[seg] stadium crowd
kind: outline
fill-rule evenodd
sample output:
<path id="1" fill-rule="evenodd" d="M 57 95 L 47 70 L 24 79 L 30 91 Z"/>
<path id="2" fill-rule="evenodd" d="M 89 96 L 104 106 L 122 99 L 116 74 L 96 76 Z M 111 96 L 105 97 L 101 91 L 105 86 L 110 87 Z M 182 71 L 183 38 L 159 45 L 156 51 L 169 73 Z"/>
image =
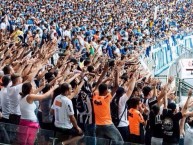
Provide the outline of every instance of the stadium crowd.
<path id="1" fill-rule="evenodd" d="M 171 36 L 182 31 L 191 29 L 192 25 L 192 11 L 193 5 L 191 0 L 82 0 L 70 0 L 66 1 L 62 0 L 2 0 L 0 4 L 0 89 L 0 122 L 24 126 L 28 127 L 25 134 L 19 134 L 15 135 L 16 140 L 10 140 L 6 143 L 17 143 L 23 145 L 33 145 L 39 128 L 56 131 L 55 135 L 59 142 L 66 141 L 70 139 L 78 139 L 84 135 L 93 137 L 93 140 L 82 140 L 89 145 L 102 144 L 98 138 L 106 138 L 117 144 L 121 144 L 124 142 L 130 142 L 134 144 L 157 145 L 193 145 L 193 129 L 193 113 L 190 109 L 192 106 L 192 90 L 189 90 L 186 103 L 180 106 L 176 102 L 177 97 L 175 88 L 171 85 L 174 78 L 169 77 L 168 82 L 164 84 L 154 77 L 150 73 L 141 63 L 141 55 L 145 52 L 147 47 L 155 43 L 161 39 L 166 39 Z M 185 124 L 189 124 L 189 128 L 185 130 Z M 64 145 L 69 143 L 63 142 Z"/>

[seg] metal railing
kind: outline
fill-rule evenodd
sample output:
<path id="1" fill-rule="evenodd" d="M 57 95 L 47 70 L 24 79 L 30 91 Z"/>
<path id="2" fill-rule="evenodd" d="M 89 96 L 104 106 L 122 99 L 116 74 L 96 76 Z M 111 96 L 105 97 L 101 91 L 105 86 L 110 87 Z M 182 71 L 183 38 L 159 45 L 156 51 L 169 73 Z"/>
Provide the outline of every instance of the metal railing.
<path id="1" fill-rule="evenodd" d="M 33 140 L 33 144 L 36 145 L 59 145 L 63 144 L 74 145 L 129 145 L 134 144 L 132 143 L 131 143 L 120 141 L 113 141 L 108 139 L 92 137 L 90 136 L 82 136 L 71 139 L 66 140 L 63 138 L 67 138 L 67 135 L 62 136 L 62 142 L 58 141 L 58 138 L 55 137 L 56 132 L 53 130 L 36 129 L 25 126 L 16 125 L 12 124 L 4 123 L 0 122 L 0 144 L 6 145 L 19 144 L 29 144 L 25 142 L 29 142 Z M 136 145 L 141 145 L 139 144 L 138 144 L 134 143 Z"/>
<path id="2" fill-rule="evenodd" d="M 167 75 L 159 75 L 157 76 L 156 74 L 155 78 L 160 80 L 162 83 L 162 84 L 166 84 L 167 83 L 167 79 L 168 79 Z"/>
<path id="3" fill-rule="evenodd" d="M 178 95 L 180 100 L 179 101 L 183 100 L 182 99 L 182 97 L 187 96 L 189 88 L 190 89 L 192 89 L 193 91 L 193 86 L 185 81 L 185 80 L 178 78 L 176 78 L 177 93 L 177 97 Z"/>
<path id="4" fill-rule="evenodd" d="M 182 79 L 179 79 L 181 78 L 175 76 L 174 83 L 174 84 L 176 88 L 176 95 L 178 96 L 179 100 L 176 100 L 180 102 L 182 99 L 182 97 L 187 96 L 188 90 L 191 89 L 193 90 L 193 84 L 191 84 Z M 168 76 L 166 75 L 158 75 L 160 76 L 155 76 L 155 78 L 160 79 L 158 80 L 162 81 L 163 84 L 167 84 L 166 83 L 168 79 Z"/>

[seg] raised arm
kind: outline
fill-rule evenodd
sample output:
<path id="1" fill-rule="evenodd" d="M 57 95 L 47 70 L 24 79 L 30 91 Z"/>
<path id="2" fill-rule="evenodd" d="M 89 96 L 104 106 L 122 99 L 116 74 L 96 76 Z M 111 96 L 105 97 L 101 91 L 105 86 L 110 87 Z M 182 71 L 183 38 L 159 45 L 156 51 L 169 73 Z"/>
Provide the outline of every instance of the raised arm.
<path id="1" fill-rule="evenodd" d="M 96 90 L 102 81 L 108 70 L 109 66 L 108 67 L 108 62 L 106 62 L 105 66 L 104 64 L 104 69 L 96 84 L 95 89 L 94 87 L 93 92 Z"/>
<path id="2" fill-rule="evenodd" d="M 71 99 L 77 95 L 78 95 L 78 94 L 80 90 L 84 84 L 86 82 L 82 81 L 81 82 L 74 91 L 69 97 Z"/>
<path id="3" fill-rule="evenodd" d="M 184 135 L 185 134 L 184 127 L 184 126 L 186 119 L 187 116 L 191 116 L 193 113 L 192 112 L 190 113 L 186 113 L 186 112 L 188 108 L 189 101 L 192 95 L 192 90 L 190 89 L 188 93 L 188 97 L 186 102 L 182 110 L 183 117 L 180 121 L 180 135 Z"/>
<path id="4" fill-rule="evenodd" d="M 113 97 L 116 92 L 119 86 L 118 82 L 119 84 L 119 76 L 118 69 L 115 65 L 114 76 L 114 84 L 113 88 L 111 92 L 111 94 Z"/>
<path id="5" fill-rule="evenodd" d="M 128 98 L 128 100 L 133 92 L 133 90 L 135 86 L 136 80 L 138 79 L 139 75 L 139 73 L 137 72 L 135 72 L 129 82 L 128 84 L 127 82 L 127 87 L 128 89 L 126 93 L 126 94 Z"/>
<path id="6" fill-rule="evenodd" d="M 181 112 L 182 112 L 182 115 L 187 117 L 188 115 L 189 117 L 190 113 L 186 113 L 187 111 L 189 102 L 192 95 L 192 90 L 190 89 L 188 93 L 188 97 L 184 106 Z"/>
<path id="7" fill-rule="evenodd" d="M 36 94 L 32 94 L 28 95 L 27 100 L 27 102 L 31 104 L 33 101 L 39 101 L 44 99 L 50 96 L 55 89 L 56 87 L 57 89 L 57 85 L 56 85 L 53 87 L 47 92 L 43 94 L 38 95 Z"/>

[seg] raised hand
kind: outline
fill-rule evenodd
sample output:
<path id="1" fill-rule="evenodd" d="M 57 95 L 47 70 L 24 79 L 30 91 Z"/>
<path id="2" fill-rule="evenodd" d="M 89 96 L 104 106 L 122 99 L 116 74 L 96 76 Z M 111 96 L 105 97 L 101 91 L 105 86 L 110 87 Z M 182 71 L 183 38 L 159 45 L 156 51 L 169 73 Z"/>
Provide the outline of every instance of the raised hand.
<path id="1" fill-rule="evenodd" d="M 137 70 L 132 76 L 132 78 L 138 79 L 139 77 L 139 72 Z"/>
<path id="2" fill-rule="evenodd" d="M 168 78 L 168 84 L 171 84 L 174 80 L 174 76 L 173 78 L 172 76 Z"/>
<path id="3" fill-rule="evenodd" d="M 188 93 L 188 97 L 191 97 L 192 95 L 192 89 L 189 89 Z"/>

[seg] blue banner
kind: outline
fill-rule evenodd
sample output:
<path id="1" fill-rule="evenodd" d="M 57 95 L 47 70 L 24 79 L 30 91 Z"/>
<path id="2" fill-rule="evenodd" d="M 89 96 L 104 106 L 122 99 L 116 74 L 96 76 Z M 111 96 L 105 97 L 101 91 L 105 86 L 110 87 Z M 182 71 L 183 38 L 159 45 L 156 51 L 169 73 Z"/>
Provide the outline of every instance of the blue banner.
<path id="1" fill-rule="evenodd" d="M 146 53 L 143 58 L 144 62 L 152 73 L 155 75 L 159 75 L 161 73 L 166 69 L 180 56 L 189 49 L 193 49 L 193 34 L 189 34 L 183 33 L 185 34 L 177 34 L 172 36 L 167 40 L 165 40 L 158 42 L 152 46 L 150 46 L 146 49 Z"/>

